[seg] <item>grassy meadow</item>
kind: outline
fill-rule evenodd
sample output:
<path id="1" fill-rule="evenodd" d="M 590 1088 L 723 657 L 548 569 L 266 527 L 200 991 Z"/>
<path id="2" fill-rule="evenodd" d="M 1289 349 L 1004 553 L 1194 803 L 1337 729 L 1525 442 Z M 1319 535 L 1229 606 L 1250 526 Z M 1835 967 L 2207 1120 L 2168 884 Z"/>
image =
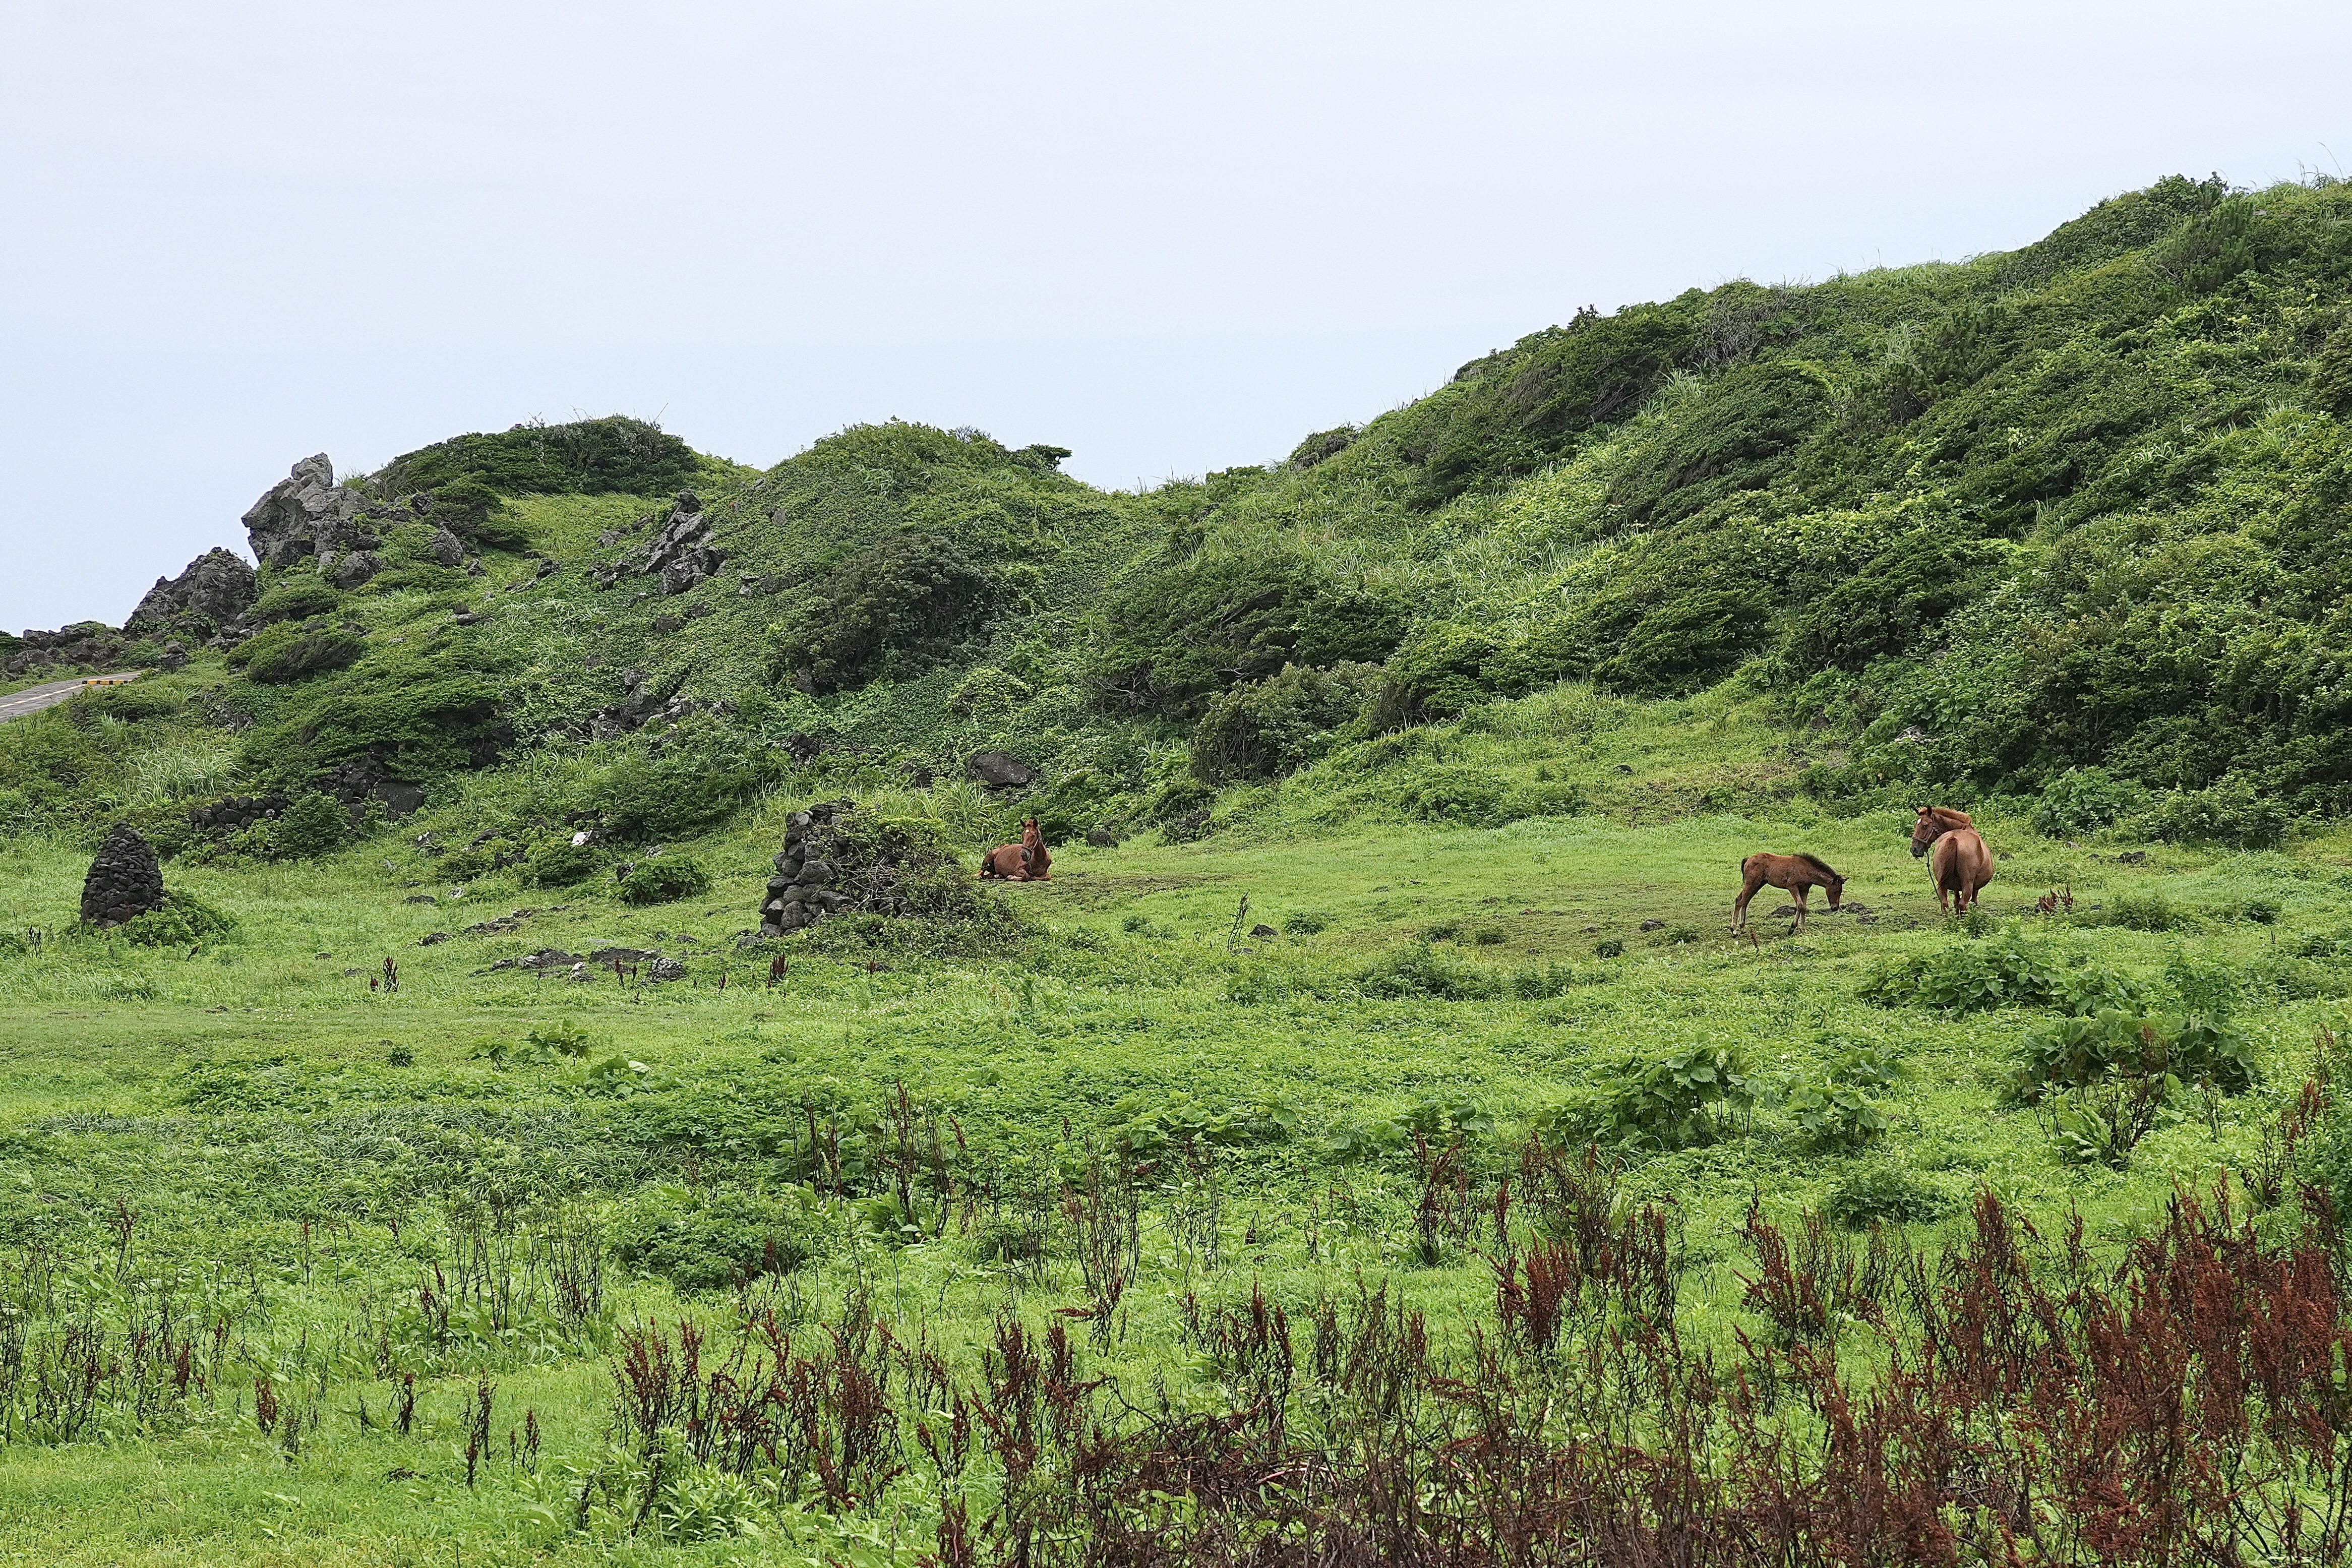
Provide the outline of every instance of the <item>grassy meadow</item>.
<path id="1" fill-rule="evenodd" d="M 0 970 L 0 1209 L 17 1259 L 5 1288 L 21 1366 L 0 1467 L 0 1552 L 43 1563 L 908 1562 L 935 1550 L 943 1495 L 909 1442 L 887 1481 L 839 1508 L 777 1472 L 648 1480 L 616 1427 L 617 1363 L 634 1326 L 698 1321 L 717 1340 L 763 1311 L 812 1339 L 856 1312 L 977 1378 L 1005 1313 L 1039 1331 L 1095 1300 L 1071 1193 L 1115 1165 L 1133 1185 L 1132 1275 L 1104 1323 L 1068 1317 L 1078 1369 L 1137 1404 L 1211 1405 L 1222 1376 L 1197 1321 L 1260 1291 L 1303 1324 L 1319 1302 L 1376 1290 L 1423 1313 L 1442 1354 L 1465 1354 L 1496 1290 L 1483 1218 L 1426 1220 L 1433 1150 L 1457 1149 L 1482 1205 L 1524 1138 L 1575 1138 L 1628 1061 L 1727 1051 L 1758 1093 L 1682 1148 L 1617 1130 L 1627 1193 L 1667 1205 L 1683 1251 L 1682 1331 L 1727 1348 L 1760 1321 L 1744 1304 L 1749 1205 L 1792 1223 L 1892 1173 L 1914 1240 L 1933 1247 L 1988 1187 L 2053 1237 L 2077 1214 L 2105 1256 L 2160 1222 L 2173 1193 L 2231 1179 L 2341 1016 L 2348 845 L 2331 836 L 2263 854 L 2050 840 L 1989 816 L 2000 870 L 1972 925 L 1940 917 L 1898 811 L 1824 815 L 1785 787 L 1799 759 L 1751 712 L 1729 705 L 1610 703 L 1568 688 L 1430 737 L 1497 775 L 1540 768 L 1591 792 L 1587 810 L 1483 829 L 1372 823 L 1317 829 L 1355 774 L 1298 774 L 1246 825 L 1199 843 L 1057 847 L 1052 880 L 1003 889 L 1018 933 L 961 957 L 813 944 L 771 984 L 769 952 L 736 949 L 786 811 L 860 781 L 779 789 L 731 827 L 683 847 L 720 873 L 704 898 L 637 910 L 593 887 L 550 896 L 497 872 L 454 893 L 406 833 L 299 865 L 173 868 L 172 882 L 237 915 L 235 931 L 184 953 L 66 933 L 84 855 L 23 838 L 0 861 L 6 925 L 52 933 Z M 2261 1079 L 2240 1095 L 2183 1089 L 2120 1166 L 2071 1160 L 2044 1116 L 2000 1094 L 2042 1010 L 1871 1005 L 1859 993 L 1906 958 L 2003 945 L 2126 976 L 2158 1012 L 2225 973 Z M 1741 855 L 1804 847 L 1848 875 L 1844 912 L 1816 911 L 1801 939 L 1762 892 L 1752 942 L 1727 932 Z M 1859 1051 L 1881 1065 L 1866 1097 L 1884 1130 L 1843 1149 L 1809 1138 L 1790 1106 Z M 607 945 L 684 956 L 683 981 L 488 969 L 495 959 Z M 116 1372 L 79 1417 L 56 1365 L 73 1325 L 93 1325 Z M 165 1331 L 192 1346 L 190 1375 L 130 1375 L 131 1335 Z M 893 1197 L 891 1141 L 941 1127 L 948 1155 Z M 725 1282 L 730 1224 L 790 1240 Z M 1708 791 L 1753 794 L 1750 810 L 1691 810 Z M 2072 889 L 2072 915 L 2032 911 L 2054 888 Z"/>

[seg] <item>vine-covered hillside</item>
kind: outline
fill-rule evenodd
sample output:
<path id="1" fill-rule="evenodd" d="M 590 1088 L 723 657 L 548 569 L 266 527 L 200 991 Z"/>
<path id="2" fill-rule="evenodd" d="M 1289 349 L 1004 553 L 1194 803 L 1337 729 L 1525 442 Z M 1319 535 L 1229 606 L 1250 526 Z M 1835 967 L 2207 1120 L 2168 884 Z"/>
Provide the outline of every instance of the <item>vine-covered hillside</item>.
<path id="1" fill-rule="evenodd" d="M 2249 193 L 2175 177 L 2105 203 L 2025 250 L 1780 288 L 1740 282 L 1549 327 L 1464 367 L 1444 390 L 1363 426 L 1311 435 L 1278 467 L 1236 468 L 1141 495 L 1101 493 L 1058 473 L 1059 450 L 900 424 L 847 429 L 763 473 L 698 455 L 654 427 L 618 418 L 454 438 L 355 479 L 300 469 L 245 520 L 261 568 L 243 608 L 150 602 L 121 633 L 33 634 L 0 652 L 24 682 L 116 656 L 159 669 L 137 686 L 0 731 L 0 820 L 87 836 L 126 814 L 171 846 L 206 838 L 190 807 L 222 797 L 330 794 L 347 805 L 470 802 L 480 825 L 524 843 L 604 809 L 646 769 L 696 780 L 686 818 L 712 819 L 815 758 L 913 776 L 961 776 L 974 752 L 1001 751 L 1034 775 L 1020 803 L 1056 832 L 1214 829 L 1305 789 L 1374 810 L 1488 821 L 1577 804 L 1537 784 L 1348 790 L 1368 773 L 1420 764 L 1392 738 L 1566 679 L 1622 696 L 1681 698 L 1712 688 L 1769 714 L 1803 742 L 1787 780 L 1829 803 L 1935 794 L 2035 796 L 2049 822 L 2085 830 L 2128 811 L 2239 842 L 2352 805 L 2352 754 L 2340 745 L 2352 549 L 2352 188 L 2330 181 Z"/>

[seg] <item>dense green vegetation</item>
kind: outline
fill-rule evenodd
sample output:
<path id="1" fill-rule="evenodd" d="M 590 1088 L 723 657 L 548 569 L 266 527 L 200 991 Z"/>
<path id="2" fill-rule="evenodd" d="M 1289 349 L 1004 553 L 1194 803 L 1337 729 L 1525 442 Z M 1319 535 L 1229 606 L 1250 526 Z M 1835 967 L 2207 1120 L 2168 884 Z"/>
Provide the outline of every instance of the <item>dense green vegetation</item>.
<path id="1" fill-rule="evenodd" d="M 2177 179 L 2106 203 L 2025 251 L 1782 288 L 1738 283 L 1538 331 L 1403 410 L 1307 438 L 1285 463 L 1109 495 L 1059 473 L 1060 450 L 902 424 L 849 428 L 760 472 L 621 418 L 453 438 L 352 481 L 385 521 L 377 574 L 344 593 L 307 564 L 265 569 L 249 638 L 0 728 L 0 1548 L 49 1562 L 1008 1561 L 1116 1539 L 1135 1561 L 1213 1561 L 1370 1517 L 1379 1454 L 1403 1455 L 1429 1519 L 1463 1520 L 1607 1429 L 1662 1473 L 1704 1458 L 1714 1521 L 1814 1518 L 1741 1488 L 1781 1472 L 1843 1496 L 1828 1376 L 1863 1394 L 1945 1333 L 1935 1291 L 2033 1226 L 2002 1290 L 2063 1277 L 2034 1366 L 2078 1369 L 1945 1414 L 1956 1475 L 2042 1450 L 1972 1422 L 2108 1397 L 2094 1279 L 2197 1253 L 2243 1302 L 2346 1267 L 2352 1136 L 2336 1045 L 2352 982 L 2352 783 L 2341 718 L 2352 474 L 2352 194 L 2329 182 L 2250 193 Z M 2239 1554 L 2279 1556 L 2284 1495 L 2324 1511 L 2342 1476 L 2297 1446 L 2342 1418 L 2263 1374 L 2254 1406 L 2192 1440 L 2264 1443 L 2258 1483 L 2220 1512 L 2176 1469 L 2167 1525 L 2144 1475 L 2024 1476 L 2033 1561 L 2088 1562 L 2226 1513 Z M 861 807 L 824 851 L 877 905 L 760 942 L 761 896 L 793 811 L 849 798 Z M 1945 921 L 1905 844 L 1916 802 L 1967 806 L 2002 858 L 1980 910 Z M 163 850 L 172 904 L 108 935 L 73 923 L 89 850 L 120 819 Z M 1849 879 L 1843 912 L 1728 935 L 1741 856 L 1806 848 Z M 1034 816 L 1055 847 L 1050 882 L 980 885 L 968 868 Z M 691 489 L 715 554 L 671 587 L 642 566 Z M 1971 1561 L 2016 1520 L 1940 1494 L 1919 1506 Z M 1308 1488 L 1206 1481 L 1231 1452 Z M 1885 1535 L 1860 1546 L 1789 1545 L 1788 1561 L 1884 1560 Z M 483 573 L 449 567 L 439 528 L 462 533 Z M 1077 1487 L 1079 1410 L 1104 1436 Z"/>

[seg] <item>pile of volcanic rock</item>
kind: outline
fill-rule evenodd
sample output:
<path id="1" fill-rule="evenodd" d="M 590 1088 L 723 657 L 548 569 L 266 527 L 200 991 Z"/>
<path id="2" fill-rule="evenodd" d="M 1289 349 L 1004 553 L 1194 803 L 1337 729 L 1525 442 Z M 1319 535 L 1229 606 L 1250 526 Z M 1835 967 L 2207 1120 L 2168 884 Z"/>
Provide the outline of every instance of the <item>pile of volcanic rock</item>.
<path id="1" fill-rule="evenodd" d="M 842 872 L 835 858 L 844 840 L 835 826 L 836 819 L 856 809 L 853 801 L 837 801 L 816 805 L 789 816 L 784 849 L 774 858 L 775 873 L 769 880 L 761 914 L 761 936 L 782 936 L 806 928 L 824 916 L 851 907 L 851 896 L 835 886 Z"/>
<path id="2" fill-rule="evenodd" d="M 842 800 L 814 805 L 788 817 L 785 848 L 776 858 L 761 910 L 761 937 L 777 937 L 805 929 L 828 915 L 855 912 L 894 917 L 971 918 L 986 909 L 964 879 L 954 876 L 952 858 L 920 834 L 908 832 L 887 822 L 860 822 L 855 802 Z"/>
<path id="3" fill-rule="evenodd" d="M 275 791 L 257 795 L 229 795 L 214 802 L 191 808 L 187 815 L 191 826 L 201 830 L 226 834 L 241 831 L 265 820 L 274 820 L 289 804 L 284 793 Z"/>
<path id="4" fill-rule="evenodd" d="M 87 873 L 80 906 L 81 921 L 88 926 L 109 929 L 164 906 L 164 888 L 159 859 L 143 837 L 127 824 L 119 822 L 112 826 Z"/>
<path id="5" fill-rule="evenodd" d="M 600 588 L 611 588 L 628 572 L 657 574 L 664 595 L 685 594 L 718 573 L 725 559 L 725 552 L 710 542 L 712 528 L 699 498 L 690 492 L 679 492 L 667 521 L 650 542 L 621 560 L 593 570 L 591 576 Z M 606 536 L 607 542 L 617 542 L 617 532 Z"/>

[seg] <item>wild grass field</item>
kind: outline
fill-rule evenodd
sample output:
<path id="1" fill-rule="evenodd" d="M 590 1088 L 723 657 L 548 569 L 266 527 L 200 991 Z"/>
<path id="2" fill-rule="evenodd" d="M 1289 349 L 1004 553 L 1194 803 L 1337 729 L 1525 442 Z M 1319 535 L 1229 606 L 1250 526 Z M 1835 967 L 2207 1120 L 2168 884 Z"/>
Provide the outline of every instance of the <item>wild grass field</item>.
<path id="1" fill-rule="evenodd" d="M 2254 192 L 2174 176 L 2106 201 L 2024 250 L 1787 286 L 1738 281 L 1540 329 L 1377 419 L 1308 435 L 1284 458 L 1119 494 L 1062 475 L 1063 449 L 899 422 L 846 428 L 761 471 L 623 416 L 452 437 L 357 477 L 300 461 L 224 540 L 112 630 L 0 635 L 11 686 L 105 666 L 142 677 L 0 727 L 0 1553 L 38 1563 L 937 1563 L 941 1564 L 2252 1563 L 2352 1559 L 2352 1117 L 2341 1044 L 2352 973 L 2352 751 L 2345 743 L 2352 493 L 2352 187 L 2323 176 Z M 1947 917 L 1906 843 L 1919 804 L 1972 812 L 1999 859 L 1980 908 Z M 170 898 L 121 927 L 78 920 L 84 868 L 120 827 L 155 850 Z M 1773 889 L 1730 931 L 1743 856 L 1814 853 L 1848 879 L 1798 933 Z M 971 868 L 1034 817 L 1054 850 L 1050 880 L 980 885 Z"/>
<path id="2" fill-rule="evenodd" d="M 1432 1357 L 1458 1365 L 1501 1342 L 1493 1203 L 1532 1138 L 1623 1165 L 1618 1211 L 1650 1203 L 1671 1228 L 1679 1334 L 1727 1360 L 1769 1332 L 1749 1211 L 1794 1233 L 1823 1211 L 1929 1251 L 1966 1240 L 1986 1191 L 2053 1238 L 2077 1218 L 2102 1259 L 2161 1229 L 2177 1194 L 2240 1186 L 2343 1013 L 2352 858 L 2332 836 L 2265 854 L 2044 840 L 2023 823 L 1987 818 L 2000 872 L 1973 922 L 1940 917 L 1899 813 L 1827 816 L 1806 805 L 1644 818 L 1727 745 L 1748 752 L 1729 778 L 1790 768 L 1752 712 L 1622 703 L 1590 741 L 1540 739 L 1592 695 L 1568 689 L 1433 739 L 1498 772 L 1537 765 L 1591 789 L 1589 810 L 1483 829 L 1385 825 L 1316 833 L 1312 775 L 1251 828 L 1193 844 L 1058 847 L 1052 879 L 1002 889 L 1018 928 L 991 951 L 933 958 L 850 943 L 772 961 L 736 947 L 786 811 L 859 783 L 839 775 L 778 791 L 735 826 L 677 847 L 724 871 L 705 898 L 636 910 L 593 886 L 550 897 L 496 872 L 455 895 L 404 836 L 300 865 L 176 869 L 172 881 L 238 915 L 234 931 L 182 952 L 65 932 L 85 857 L 72 847 L 19 839 L 0 866 L 8 927 L 49 933 L 0 972 L 9 1270 L 0 1550 L 45 1563 L 910 1562 L 938 1552 L 950 1505 L 977 1531 L 1007 1481 L 968 1429 L 961 1466 L 944 1455 L 960 1386 L 1003 1388 L 1006 1324 L 1069 1340 L 1061 1386 L 1088 1388 L 1093 1415 L 1247 1407 L 1218 1316 L 1272 1302 L 1301 1342 L 1318 1312 L 1381 1300 L 1424 1322 Z M 2256 1075 L 2251 1085 L 2178 1084 L 2155 1125 L 2118 1158 L 2090 1154 L 2003 1088 L 2054 1006 L 1965 998 L 1873 1004 L 1863 993 L 1910 960 L 1964 965 L 1990 952 L 2110 980 L 2137 1012 L 2224 1014 Z M 741 1464 L 690 1459 L 692 1421 L 640 1431 L 628 1394 L 656 1333 L 674 1358 L 684 1322 L 716 1348 L 767 1324 L 816 1366 L 805 1433 Z M 1741 855 L 1803 846 L 1849 877 L 1843 912 L 1815 911 L 1801 939 L 1760 894 L 1755 942 L 1727 933 Z M 488 969 L 548 947 L 636 947 L 686 957 L 682 981 Z M 1646 1121 L 1633 1082 L 1663 1060 L 1739 1079 Z M 840 1358 L 880 1382 L 860 1430 L 824 1379 Z M 417 942 L 530 908 L 509 930 Z M 2072 914 L 2032 909 L 2064 888 Z"/>

